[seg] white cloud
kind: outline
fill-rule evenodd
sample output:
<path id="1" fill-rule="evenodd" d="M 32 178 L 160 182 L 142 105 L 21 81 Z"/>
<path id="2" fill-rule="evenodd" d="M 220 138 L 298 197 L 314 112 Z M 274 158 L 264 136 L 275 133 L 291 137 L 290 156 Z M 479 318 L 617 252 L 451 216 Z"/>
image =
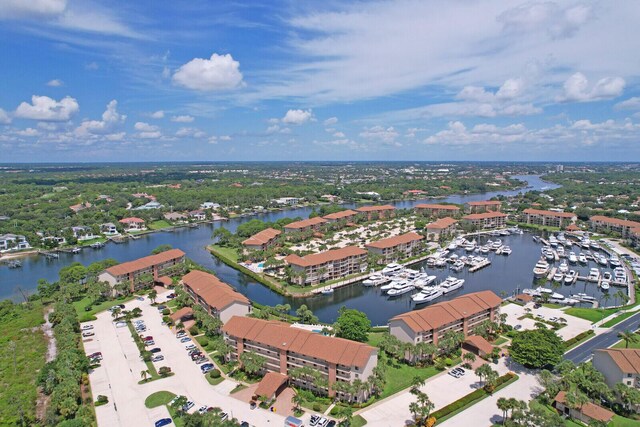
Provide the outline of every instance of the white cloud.
<path id="1" fill-rule="evenodd" d="M 570 101 L 587 102 L 618 97 L 622 94 L 625 86 L 625 80 L 620 77 L 606 77 L 601 79 L 589 90 L 589 82 L 587 78 L 584 74 L 577 72 L 568 78 L 564 84 L 564 95 L 557 98 L 558 101 Z"/>
<path id="2" fill-rule="evenodd" d="M 4 125 L 9 124 L 11 123 L 11 119 L 8 114 L 4 109 L 0 108 L 0 124 Z"/>
<path id="3" fill-rule="evenodd" d="M 399 134 L 393 127 L 387 127 L 387 128 L 377 125 L 379 126 L 368 127 L 370 128 L 365 127 L 363 131 L 358 135 L 365 139 L 373 140 L 377 140 L 386 143 L 396 143 L 395 141 Z"/>
<path id="4" fill-rule="evenodd" d="M 550 1 L 542 3 L 526 3 L 508 10 L 499 15 L 497 20 L 503 24 L 505 29 L 511 33 L 538 32 L 544 32 L 553 39 L 560 39 L 572 37 L 588 20 L 591 14 L 591 7 L 588 5 L 577 4 L 563 9 L 560 5 Z"/>
<path id="5" fill-rule="evenodd" d="M 510 125 L 506 127 L 500 127 L 490 124 L 479 124 L 470 130 L 460 121 L 451 121 L 446 129 L 438 132 L 428 137 L 423 141 L 427 144 L 460 145 L 477 144 L 504 143 L 514 142 L 523 140 L 528 130 L 521 124 Z"/>
<path id="6" fill-rule="evenodd" d="M 54 79 L 47 82 L 47 86 L 54 87 L 59 87 L 64 85 L 64 83 L 62 80 L 58 79 Z"/>
<path id="7" fill-rule="evenodd" d="M 516 116 L 530 115 L 539 114 L 543 112 L 542 108 L 536 107 L 529 103 L 527 104 L 513 104 L 506 106 L 499 110 L 498 115 Z"/>
<path id="8" fill-rule="evenodd" d="M 232 139 L 231 136 L 227 135 L 223 135 L 219 136 L 219 138 L 221 141 L 230 141 Z"/>
<path id="9" fill-rule="evenodd" d="M 104 135 L 112 133 L 116 129 L 123 124 L 127 116 L 117 112 L 117 100 L 112 100 L 107 104 L 107 108 L 102 115 L 102 120 L 84 120 L 75 132 L 77 136 L 85 137 L 92 135 Z"/>
<path id="10" fill-rule="evenodd" d="M 640 97 L 633 97 L 618 103 L 615 106 L 616 109 L 630 109 L 634 110 L 636 109 L 640 109 Z"/>
<path id="11" fill-rule="evenodd" d="M 210 136 L 207 141 L 210 144 L 217 144 L 218 142 L 218 137 L 216 136 Z"/>
<path id="12" fill-rule="evenodd" d="M 173 83 L 193 90 L 202 91 L 212 91 L 230 89 L 240 87 L 243 83 L 243 77 L 239 69 L 239 62 L 234 60 L 230 54 L 220 55 L 213 53 L 210 59 L 195 58 L 180 67 L 173 75 Z"/>
<path id="13" fill-rule="evenodd" d="M 75 99 L 67 96 L 58 102 L 53 99 L 46 96 L 41 96 L 33 95 L 31 104 L 23 102 L 16 108 L 15 116 L 19 118 L 46 121 L 67 121 L 79 111 L 79 105 Z"/>
<path id="14" fill-rule="evenodd" d="M 501 100 L 510 100 L 519 97 L 522 93 L 524 89 L 525 84 L 523 79 L 519 78 L 512 78 L 506 80 L 496 93 L 495 97 Z"/>
<path id="15" fill-rule="evenodd" d="M 185 123 L 190 123 L 194 121 L 196 119 L 195 118 L 189 115 L 180 115 L 171 117 L 171 122 Z"/>
<path id="16" fill-rule="evenodd" d="M 342 132 L 338 131 L 333 134 L 333 137 L 338 138 L 345 138 L 345 134 Z"/>
<path id="17" fill-rule="evenodd" d="M 163 110 L 159 110 L 150 114 L 150 117 L 154 119 L 160 119 L 164 118 L 165 114 Z"/>
<path id="18" fill-rule="evenodd" d="M 67 4 L 67 0 L 30 0 L 26 1 L 20 0 L 0 0 L 0 18 L 6 19 L 15 18 L 38 18 L 58 15 L 65 11 Z"/>
<path id="19" fill-rule="evenodd" d="M 290 109 L 281 120 L 283 123 L 290 124 L 299 125 L 313 119 L 313 115 L 312 110 Z"/>
<path id="20" fill-rule="evenodd" d="M 177 138 L 178 137 L 184 137 L 201 138 L 207 135 L 206 134 L 206 133 L 196 128 L 184 127 L 179 129 L 176 133 Z"/>
<path id="21" fill-rule="evenodd" d="M 99 65 L 97 62 L 93 61 L 85 65 L 85 69 L 88 70 L 94 71 L 99 69 Z"/>
<path id="22" fill-rule="evenodd" d="M 339 122 L 337 117 L 332 117 L 327 119 L 323 122 L 325 126 L 332 126 Z"/>
<path id="23" fill-rule="evenodd" d="M 134 129 L 141 132 L 154 132 L 159 130 L 159 126 L 151 125 L 147 123 L 143 122 L 136 122 L 134 126 Z"/>
<path id="24" fill-rule="evenodd" d="M 15 132 L 17 135 L 27 137 L 34 137 L 39 135 L 40 133 L 37 129 L 31 128 L 27 128 L 23 130 L 19 130 Z"/>

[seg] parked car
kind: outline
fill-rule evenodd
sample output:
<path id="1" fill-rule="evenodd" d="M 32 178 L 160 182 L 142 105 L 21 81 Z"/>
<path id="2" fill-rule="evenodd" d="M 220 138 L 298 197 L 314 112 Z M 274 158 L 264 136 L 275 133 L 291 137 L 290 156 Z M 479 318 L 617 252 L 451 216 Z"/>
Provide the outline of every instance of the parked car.
<path id="1" fill-rule="evenodd" d="M 188 352 L 188 355 L 191 356 L 197 353 L 201 353 L 201 350 L 197 349 L 193 349 Z"/>
<path id="2" fill-rule="evenodd" d="M 155 422 L 155 427 L 162 427 L 168 425 L 172 423 L 172 419 L 170 418 L 164 418 Z"/>
<path id="3" fill-rule="evenodd" d="M 82 333 L 82 336 L 85 337 L 90 337 L 95 335 L 95 333 L 91 331 L 86 331 Z"/>
<path id="4" fill-rule="evenodd" d="M 336 422 L 335 420 L 331 420 L 327 425 L 327 427 L 334 427 L 336 426 Z"/>
<path id="5" fill-rule="evenodd" d="M 149 341 L 145 341 L 144 344 L 146 346 L 151 346 L 155 345 L 155 341 L 151 340 Z"/>
<path id="6" fill-rule="evenodd" d="M 193 361 L 197 364 L 202 364 L 209 360 L 207 358 L 203 356 L 204 357 L 199 358 Z"/>
<path id="7" fill-rule="evenodd" d="M 193 344 L 187 344 L 189 345 L 185 346 L 185 349 L 188 350 L 192 350 L 196 348 L 197 347 Z"/>
<path id="8" fill-rule="evenodd" d="M 244 421 L 242 421 L 240 425 L 240 427 L 248 427 L 250 426 L 248 422 Z"/>
<path id="9" fill-rule="evenodd" d="M 207 406 L 202 406 L 198 409 L 198 413 L 202 414 L 201 415 L 207 412 Z"/>
<path id="10" fill-rule="evenodd" d="M 319 421 L 321 417 L 319 415 L 315 414 L 311 416 L 310 422 L 310 426 L 313 427 L 317 426 Z"/>
<path id="11" fill-rule="evenodd" d="M 206 363 L 208 364 L 204 364 L 199 368 L 202 370 L 204 370 L 206 368 L 214 368 L 214 365 L 211 363 Z"/>
<path id="12" fill-rule="evenodd" d="M 192 339 L 188 337 L 184 337 L 179 340 L 181 341 L 179 342 L 184 343 L 192 341 Z"/>
<path id="13" fill-rule="evenodd" d="M 88 324 L 81 326 L 81 330 L 86 331 L 86 330 L 90 330 L 94 328 L 94 326 L 89 324 Z"/>
<path id="14" fill-rule="evenodd" d="M 176 297 L 176 294 L 175 293 L 171 293 L 167 295 L 167 299 L 172 299 Z"/>
<path id="15" fill-rule="evenodd" d="M 252 410 L 256 408 L 257 407 L 257 403 L 256 402 L 252 400 L 250 403 L 250 409 Z"/>
<path id="16" fill-rule="evenodd" d="M 158 311 L 161 311 L 167 308 L 167 306 L 165 305 L 158 305 L 157 307 Z"/>
<path id="17" fill-rule="evenodd" d="M 329 421 L 327 418 L 323 417 L 322 416 L 318 422 L 317 426 L 320 427 L 326 427 Z"/>
<path id="18" fill-rule="evenodd" d="M 151 336 L 147 336 L 143 338 L 144 341 L 148 341 L 153 340 L 153 337 Z"/>
<path id="19" fill-rule="evenodd" d="M 176 338 L 180 339 L 181 338 L 185 337 L 186 335 L 187 334 L 183 331 L 181 331 L 176 334 Z"/>
<path id="20" fill-rule="evenodd" d="M 125 322 L 120 321 L 115 323 L 116 328 L 120 328 L 125 327 L 127 326 L 126 322 Z"/>
<path id="21" fill-rule="evenodd" d="M 87 356 L 90 358 L 95 358 L 101 360 L 102 360 L 103 357 L 101 352 L 95 352 Z"/>
<path id="22" fill-rule="evenodd" d="M 222 412 L 220 415 L 221 420 L 223 421 L 227 419 L 228 418 L 228 414 L 226 412 Z"/>
<path id="23" fill-rule="evenodd" d="M 519 325 L 515 325 L 513 329 L 515 330 L 519 330 L 522 329 L 522 325 L 518 324 Z"/>
<path id="24" fill-rule="evenodd" d="M 193 401 L 188 401 L 183 407 L 183 411 L 186 412 L 192 408 L 193 408 L 195 404 L 194 403 Z"/>
<path id="25" fill-rule="evenodd" d="M 153 348 L 149 350 L 152 353 L 157 353 L 161 352 L 161 349 L 157 347 L 155 348 Z"/>

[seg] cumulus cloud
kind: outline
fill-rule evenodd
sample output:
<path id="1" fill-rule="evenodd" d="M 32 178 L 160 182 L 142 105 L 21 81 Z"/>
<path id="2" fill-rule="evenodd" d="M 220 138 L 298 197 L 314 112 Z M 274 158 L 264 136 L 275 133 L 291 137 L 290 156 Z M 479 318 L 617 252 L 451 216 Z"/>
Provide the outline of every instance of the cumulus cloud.
<path id="1" fill-rule="evenodd" d="M 47 82 L 47 86 L 54 87 L 59 87 L 64 85 L 63 81 L 59 79 L 54 79 Z"/>
<path id="2" fill-rule="evenodd" d="M 19 118 L 44 121 L 67 121 L 79 111 L 79 106 L 76 100 L 68 96 L 59 101 L 53 99 L 46 96 L 41 96 L 33 95 L 31 104 L 23 102 L 18 106 L 15 112 L 15 116 Z"/>
<path id="3" fill-rule="evenodd" d="M 15 131 L 16 135 L 27 137 L 34 137 L 39 135 L 40 133 L 37 129 L 31 128 L 26 128 L 26 129 Z"/>
<path id="4" fill-rule="evenodd" d="M 452 121 L 448 123 L 447 129 L 438 132 L 426 138 L 424 141 L 427 144 L 461 145 L 481 143 L 500 143 L 520 141 L 523 140 L 527 132 L 526 126 L 520 124 L 516 124 L 505 127 L 499 127 L 492 124 L 478 124 L 469 130 L 461 121 Z"/>
<path id="5" fill-rule="evenodd" d="M 178 137 L 184 137 L 201 138 L 207 135 L 206 134 L 206 133 L 196 128 L 184 127 L 179 129 L 176 133 L 177 138 Z"/>
<path id="6" fill-rule="evenodd" d="M 64 12 L 67 6 L 67 0 L 31 0 L 27 1 L 19 0 L 0 0 L 0 18 L 36 18 L 56 16 Z"/>
<path id="7" fill-rule="evenodd" d="M 157 131 L 160 127 L 153 125 L 151 125 L 145 122 L 136 122 L 134 126 L 134 129 L 141 132 L 153 132 Z"/>
<path id="8" fill-rule="evenodd" d="M 584 74 L 577 72 L 568 78 L 563 85 L 564 90 L 564 94 L 556 99 L 561 102 L 569 102 L 573 101 L 582 102 L 587 102 L 618 97 L 622 94 L 625 86 L 625 80 L 620 77 L 606 77 L 599 80 L 596 83 L 590 90 L 588 78 Z"/>
<path id="9" fill-rule="evenodd" d="M 83 137 L 94 135 L 104 135 L 112 133 L 116 129 L 123 124 L 127 116 L 117 112 L 117 100 L 112 100 L 107 105 L 106 109 L 102 115 L 102 120 L 84 120 L 76 130 L 76 135 Z"/>
<path id="10" fill-rule="evenodd" d="M 313 120 L 313 114 L 311 109 L 307 110 L 295 109 L 289 109 L 281 121 L 287 124 L 299 125 L 308 122 L 309 120 Z"/>
<path id="11" fill-rule="evenodd" d="M 640 109 L 640 97 L 633 97 L 621 102 L 620 102 L 615 105 L 615 108 L 620 110 L 627 109 L 633 110 Z"/>
<path id="12" fill-rule="evenodd" d="M 173 83 L 193 90 L 202 91 L 213 91 L 231 89 L 239 87 L 243 84 L 243 77 L 239 69 L 239 62 L 234 60 L 230 54 L 220 55 L 213 53 L 209 59 L 195 58 L 180 67 L 173 75 Z"/>
<path id="13" fill-rule="evenodd" d="M 8 114 L 5 110 L 0 108 L 0 124 L 4 125 L 9 124 L 11 123 L 11 119 Z"/>
<path id="14" fill-rule="evenodd" d="M 325 126 L 332 126 L 339 122 L 337 117 L 332 117 L 327 119 L 323 122 Z"/>
<path id="15" fill-rule="evenodd" d="M 507 10 L 498 16 L 497 20 L 503 24 L 506 31 L 513 33 L 517 33 L 543 31 L 552 39 L 560 39 L 572 37 L 588 20 L 591 14 L 591 7 L 583 4 L 574 5 L 564 8 L 553 2 L 549 2 L 532 3 L 527 3 Z"/>
<path id="16" fill-rule="evenodd" d="M 385 143 L 392 144 L 396 144 L 396 139 L 400 134 L 392 127 L 385 127 L 377 125 L 372 127 L 365 127 L 363 131 L 358 135 L 365 139 L 373 140 L 377 140 Z"/>
<path id="17" fill-rule="evenodd" d="M 159 110 L 150 114 L 150 117 L 154 119 L 160 119 L 164 118 L 165 114 L 163 110 Z"/>
<path id="18" fill-rule="evenodd" d="M 171 122 L 185 123 L 190 123 L 194 121 L 196 119 L 195 118 L 189 115 L 180 115 L 171 117 Z"/>

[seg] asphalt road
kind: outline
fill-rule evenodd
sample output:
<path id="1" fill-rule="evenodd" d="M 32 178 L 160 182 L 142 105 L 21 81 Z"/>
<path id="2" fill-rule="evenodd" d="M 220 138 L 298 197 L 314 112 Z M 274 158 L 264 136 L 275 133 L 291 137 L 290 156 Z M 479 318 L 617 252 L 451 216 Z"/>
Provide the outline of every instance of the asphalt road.
<path id="1" fill-rule="evenodd" d="M 637 313 L 614 326 L 608 331 L 576 347 L 565 354 L 564 358 L 572 361 L 577 364 L 589 360 L 592 356 L 594 349 L 607 348 L 619 341 L 618 334 L 619 332 L 627 330 L 634 331 L 640 328 L 640 310 Z"/>

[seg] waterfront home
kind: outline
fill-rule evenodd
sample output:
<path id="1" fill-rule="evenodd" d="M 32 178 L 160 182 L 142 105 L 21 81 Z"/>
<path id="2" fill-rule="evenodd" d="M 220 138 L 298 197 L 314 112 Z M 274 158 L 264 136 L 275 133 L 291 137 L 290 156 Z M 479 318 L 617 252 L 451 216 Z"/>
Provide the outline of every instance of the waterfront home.
<path id="1" fill-rule="evenodd" d="M 633 230 L 640 229 L 640 222 L 619 219 L 617 218 L 612 218 L 600 215 L 596 215 L 589 218 L 591 230 L 598 232 L 611 232 L 618 233 L 623 238 L 630 238 Z"/>
<path id="2" fill-rule="evenodd" d="M 441 237 L 448 237 L 454 234 L 456 230 L 456 225 L 458 221 L 450 217 L 445 217 L 437 220 L 425 226 L 425 230 L 427 235 L 427 239 L 431 241 L 439 241 Z"/>
<path id="3" fill-rule="evenodd" d="M 348 222 L 354 220 L 359 213 L 353 210 L 348 209 L 345 210 L 329 214 L 322 217 L 322 218 L 331 223 L 344 222 Z"/>
<path id="4" fill-rule="evenodd" d="M 168 213 L 165 213 L 163 216 L 166 220 L 175 223 L 183 223 L 187 221 L 187 216 L 184 214 L 176 212 L 172 212 Z"/>
<path id="5" fill-rule="evenodd" d="M 577 220 L 577 216 L 573 213 L 534 209 L 528 208 L 523 211 L 525 218 L 525 223 L 530 224 L 562 228 L 564 228 Z"/>
<path id="6" fill-rule="evenodd" d="M 415 212 L 430 217 L 453 216 L 458 215 L 460 211 L 459 207 L 453 205 L 441 204 L 419 204 L 415 206 Z"/>
<path id="7" fill-rule="evenodd" d="M 365 245 L 369 253 L 380 256 L 379 263 L 386 264 L 409 258 L 418 254 L 423 246 L 421 241 L 425 238 L 414 232 L 410 232 L 404 234 L 372 242 Z"/>
<path id="8" fill-rule="evenodd" d="M 202 221 L 206 220 L 206 212 L 202 210 L 195 210 L 189 212 L 189 217 L 194 220 L 198 221 Z"/>
<path id="9" fill-rule="evenodd" d="M 75 227 L 71 227 L 72 232 L 75 238 L 79 241 L 92 240 L 99 236 L 97 236 L 93 234 L 91 227 L 85 226 L 73 226 Z"/>
<path id="10" fill-rule="evenodd" d="M 119 221 L 124 227 L 125 231 L 129 232 L 132 231 L 141 231 L 146 230 L 145 221 L 142 219 L 135 217 L 131 217 L 127 218 L 124 218 Z"/>
<path id="11" fill-rule="evenodd" d="M 423 342 L 437 344 L 440 337 L 446 332 L 450 330 L 464 333 L 467 338 L 475 327 L 484 321 L 488 320 L 495 321 L 499 313 L 499 307 L 503 300 L 492 291 L 486 290 L 460 296 L 452 300 L 437 303 L 419 310 L 415 310 L 395 316 L 388 321 L 389 333 L 401 341 L 416 344 Z"/>
<path id="12" fill-rule="evenodd" d="M 461 217 L 464 224 L 470 225 L 478 229 L 485 229 L 505 227 L 506 223 L 507 214 L 499 212 L 486 212 L 484 213 L 472 214 Z"/>
<path id="13" fill-rule="evenodd" d="M 280 198 L 271 200 L 271 203 L 276 205 L 283 206 L 293 206 L 297 205 L 303 201 L 303 198 L 291 197 L 284 197 Z"/>
<path id="14" fill-rule="evenodd" d="M 366 383 L 377 364 L 378 356 L 377 348 L 362 343 L 324 335 L 299 328 L 295 328 L 284 322 L 264 320 L 246 317 L 232 317 L 222 328 L 225 341 L 232 349 L 227 359 L 238 362 L 243 352 L 251 352 L 264 357 L 266 361 L 262 370 L 266 372 L 274 372 L 289 376 L 289 381 L 299 387 L 309 389 L 332 397 L 345 398 L 350 397 L 340 392 L 336 393 L 333 385 L 337 382 L 353 383 L 357 380 Z M 311 368 L 325 379 L 325 387 L 319 387 L 312 379 L 298 378 L 290 375 L 293 369 L 305 367 Z M 351 396 L 352 401 L 363 402 L 369 397 L 369 390 L 364 387 Z"/>
<path id="15" fill-rule="evenodd" d="M 118 284 L 128 282 L 130 286 L 131 293 L 144 286 L 152 283 L 159 282 L 160 276 L 169 274 L 180 271 L 184 268 L 185 258 L 185 253 L 179 249 L 172 249 L 158 254 L 145 257 L 132 261 L 116 265 L 108 268 L 98 276 L 98 281 L 103 281 L 108 283 L 113 287 Z"/>
<path id="16" fill-rule="evenodd" d="M 200 205 L 200 209 L 206 209 L 217 210 L 221 208 L 221 205 L 217 203 L 209 202 L 205 202 Z"/>
<path id="17" fill-rule="evenodd" d="M 377 206 L 365 206 L 355 209 L 359 213 L 368 220 L 379 219 L 387 219 L 391 218 L 395 216 L 395 207 L 390 205 L 379 205 Z"/>
<path id="18" fill-rule="evenodd" d="M 229 285 L 223 282 L 213 275 L 209 273 L 197 270 L 193 270 L 182 277 L 182 283 L 186 292 L 193 298 L 195 302 L 203 307 L 209 315 L 219 318 L 223 324 L 234 316 L 247 316 L 251 311 L 251 303 L 245 296 L 238 292 Z"/>
<path id="19" fill-rule="evenodd" d="M 247 239 L 242 242 L 242 244 L 246 249 L 253 250 L 265 250 L 276 245 L 278 236 L 281 234 L 281 231 L 272 228 L 268 228 L 253 235 Z"/>
<path id="20" fill-rule="evenodd" d="M 75 213 L 77 213 L 85 209 L 92 207 L 92 204 L 88 202 L 84 202 L 86 203 L 82 203 L 70 206 L 68 207 Z"/>
<path id="21" fill-rule="evenodd" d="M 596 349 L 593 354 L 592 365 L 604 375 L 606 383 L 612 388 L 618 383 L 623 383 L 628 386 L 633 388 L 640 389 L 640 349 L 616 348 L 609 348 L 605 349 Z"/>
<path id="22" fill-rule="evenodd" d="M 285 233 L 298 232 L 303 232 L 311 230 L 315 231 L 319 230 L 321 226 L 328 221 L 320 217 L 315 217 L 309 219 L 298 221 L 293 222 L 288 224 L 284 226 Z"/>
<path id="23" fill-rule="evenodd" d="M 601 423 L 608 424 L 616 414 L 598 405 L 591 402 L 587 402 L 578 408 L 571 407 L 566 400 L 566 391 L 561 391 L 554 397 L 554 406 L 562 415 L 570 417 L 589 425 L 595 421 Z"/>
<path id="24" fill-rule="evenodd" d="M 111 223 L 105 223 L 100 225 L 100 231 L 105 235 L 111 236 L 114 235 L 118 235 L 119 233 L 115 224 Z"/>
<path id="25" fill-rule="evenodd" d="M 25 236 L 21 235 L 11 234 L 0 235 L 0 251 L 4 252 L 8 251 L 17 250 L 22 250 L 31 248 Z"/>
<path id="26" fill-rule="evenodd" d="M 467 202 L 464 204 L 465 208 L 465 212 L 471 213 L 498 212 L 501 210 L 501 201 L 492 201 L 477 201 Z"/>
<path id="27" fill-rule="evenodd" d="M 131 209 L 134 210 L 149 210 L 160 209 L 164 207 L 164 205 L 163 205 L 158 202 L 154 200 L 151 201 L 141 206 Z"/>
<path id="28" fill-rule="evenodd" d="M 293 254 L 289 255 L 285 258 L 285 262 L 290 266 L 292 271 L 291 278 L 291 282 L 303 285 L 308 285 L 330 280 L 342 278 L 352 274 L 366 272 L 367 268 L 367 251 L 355 246 L 348 246 L 343 248 L 331 250 L 319 253 L 307 255 L 303 257 Z"/>

